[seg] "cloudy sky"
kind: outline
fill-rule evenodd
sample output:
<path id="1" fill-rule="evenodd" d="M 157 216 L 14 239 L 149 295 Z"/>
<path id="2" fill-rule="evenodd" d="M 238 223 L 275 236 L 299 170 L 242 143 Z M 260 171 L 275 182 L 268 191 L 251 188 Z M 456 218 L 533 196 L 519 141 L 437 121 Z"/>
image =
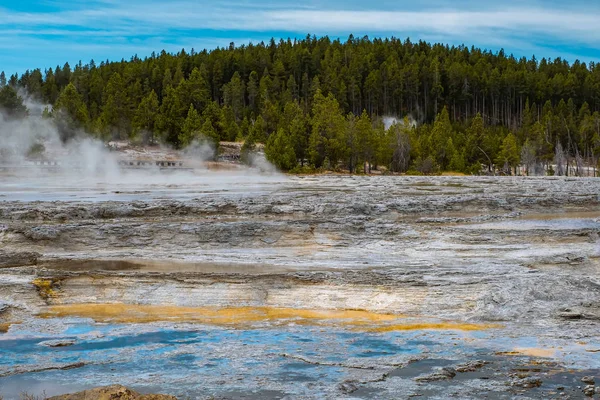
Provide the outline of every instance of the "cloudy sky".
<path id="1" fill-rule="evenodd" d="M 142 56 L 164 49 L 170 51 L 211 48 L 228 45 L 232 41 L 239 44 L 276 38 L 305 37 L 307 33 L 345 38 L 351 33 L 357 36 L 410 38 L 445 43 L 474 45 L 496 51 L 502 48 L 516 56 L 563 57 L 569 60 L 600 61 L 600 1 L 514 0 L 491 1 L 455 0 L 416 1 L 412 0 L 350 0 L 318 1 L 219 0 L 205 1 L 179 0 L 164 1 L 156 0 L 0 0 L 0 69 L 10 73 L 38 67 L 43 69 L 68 62 L 129 58 L 135 54 Z"/>

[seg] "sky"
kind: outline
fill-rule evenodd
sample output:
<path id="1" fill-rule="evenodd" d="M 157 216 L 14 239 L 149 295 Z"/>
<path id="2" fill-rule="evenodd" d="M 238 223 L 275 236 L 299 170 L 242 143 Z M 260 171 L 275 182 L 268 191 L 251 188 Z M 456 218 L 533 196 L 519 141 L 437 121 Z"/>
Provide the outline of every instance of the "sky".
<path id="1" fill-rule="evenodd" d="M 537 59 L 561 57 L 573 62 L 577 59 L 585 62 L 600 61 L 600 0 L 594 0 L 495 0 L 437 0 L 425 1 L 403 0 L 340 0 L 328 1 L 218 0 L 206 1 L 178 0 L 165 1 L 153 0 L 0 0 L 0 69 L 9 74 L 35 68 L 45 69 L 68 63 L 127 59 L 136 54 L 143 57 L 164 49 L 169 52 L 209 49 L 234 43 L 238 45 L 282 38 L 304 38 L 308 33 L 346 39 L 350 33 L 356 36 L 409 38 L 414 41 L 423 40 L 454 45 L 466 44 L 496 51 L 502 48 L 518 57 L 535 55 Z"/>

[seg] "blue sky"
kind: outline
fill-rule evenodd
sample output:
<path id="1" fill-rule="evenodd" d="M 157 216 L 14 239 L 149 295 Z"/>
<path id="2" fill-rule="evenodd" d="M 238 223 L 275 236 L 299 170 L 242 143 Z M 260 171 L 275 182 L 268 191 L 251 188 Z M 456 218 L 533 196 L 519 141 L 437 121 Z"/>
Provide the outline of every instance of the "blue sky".
<path id="1" fill-rule="evenodd" d="M 211 48 L 228 45 L 232 41 L 238 44 L 257 42 L 271 38 L 305 37 L 307 33 L 345 38 L 351 33 L 357 36 L 410 38 L 414 40 L 473 45 L 497 51 L 501 48 L 517 56 L 562 57 L 568 60 L 600 61 L 600 1 L 512 0 L 493 1 L 451 0 L 416 1 L 412 0 L 278 1 L 217 0 L 209 1 L 174 0 L 170 1 L 148 0 L 20 0 L 16 1 L 0 0 L 0 69 L 11 73 L 39 67 L 43 69 L 68 62 L 129 59 L 134 53 L 142 57 L 163 49 L 170 51 Z"/>

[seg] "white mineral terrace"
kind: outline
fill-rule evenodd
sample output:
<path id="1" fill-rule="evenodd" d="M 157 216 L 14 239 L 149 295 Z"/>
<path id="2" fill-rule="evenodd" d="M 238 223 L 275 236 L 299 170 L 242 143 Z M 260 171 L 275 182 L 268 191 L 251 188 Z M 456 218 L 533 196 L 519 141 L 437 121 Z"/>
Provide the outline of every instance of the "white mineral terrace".
<path id="1" fill-rule="evenodd" d="M 6 172 L 0 182 L 0 332 L 0 378 L 0 393 L 6 398 L 18 397 L 22 385 L 54 395 L 116 382 L 143 392 L 163 392 L 183 397 L 264 398 L 407 398 L 414 395 L 438 397 L 550 398 L 559 386 L 574 399 L 582 395 L 582 379 L 600 371 L 600 180 L 591 178 L 317 176 L 295 177 L 241 170 L 224 172 L 194 171 L 151 173 L 121 171 L 117 176 L 68 176 L 46 173 L 26 178 Z"/>

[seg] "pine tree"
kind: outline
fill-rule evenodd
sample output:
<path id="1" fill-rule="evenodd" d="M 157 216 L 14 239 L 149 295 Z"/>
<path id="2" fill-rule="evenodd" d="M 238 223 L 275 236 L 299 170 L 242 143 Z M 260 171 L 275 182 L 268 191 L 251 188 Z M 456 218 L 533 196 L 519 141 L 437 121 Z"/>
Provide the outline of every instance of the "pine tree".
<path id="1" fill-rule="evenodd" d="M 115 73 L 109 80 L 104 91 L 104 104 L 102 108 L 101 118 L 103 129 L 106 133 L 111 135 L 113 139 L 124 139 L 130 131 L 130 111 L 127 106 L 128 102 L 124 80 L 119 73 Z"/>
<path id="2" fill-rule="evenodd" d="M 224 133 L 222 140 L 231 141 L 229 142 L 235 141 L 238 136 L 239 138 L 240 132 L 240 128 L 236 121 L 235 113 L 231 107 L 228 106 L 224 107 L 222 112 Z"/>
<path id="3" fill-rule="evenodd" d="M 491 156 L 492 150 L 488 138 L 489 132 L 484 125 L 484 121 L 481 114 L 477 114 L 473 119 L 470 126 L 466 132 L 466 162 L 470 164 L 472 169 L 478 172 L 482 164 L 488 166 L 488 171 L 491 171 L 493 167 L 492 154 Z"/>
<path id="4" fill-rule="evenodd" d="M 168 90 L 173 87 L 173 79 L 172 74 L 170 68 L 167 68 L 164 73 L 162 83 L 162 98 L 166 97 Z"/>
<path id="5" fill-rule="evenodd" d="M 431 133 L 431 154 L 435 156 L 436 163 L 441 166 L 442 170 L 446 168 L 453 154 L 452 153 L 454 149 L 448 149 L 448 140 L 452 138 L 453 134 L 453 129 L 451 125 L 447 108 L 444 108 L 437 118 L 433 126 L 433 129 Z"/>
<path id="6" fill-rule="evenodd" d="M 192 104 L 196 110 L 203 110 L 211 101 L 210 96 L 211 90 L 207 74 L 206 69 L 203 64 L 200 69 L 194 67 L 188 79 L 182 82 L 178 88 L 178 93 L 180 93 L 181 101 L 182 104 Z"/>
<path id="7" fill-rule="evenodd" d="M 4 85 L 0 89 L 0 112 L 5 115 L 9 119 L 17 119 L 26 117 L 28 113 L 27 107 L 24 105 L 23 100 L 12 87 Z"/>
<path id="8" fill-rule="evenodd" d="M 56 120 L 62 140 L 67 140 L 75 136 L 80 131 L 86 128 L 89 122 L 89 116 L 87 108 L 80 95 L 74 85 L 70 83 L 64 89 L 59 96 L 53 108 L 53 114 Z"/>
<path id="9" fill-rule="evenodd" d="M 292 141 L 289 135 L 287 135 L 284 129 L 279 129 L 275 134 L 271 135 L 265 147 L 265 154 L 268 160 L 281 170 L 288 171 L 297 166 L 297 160 Z"/>
<path id="10" fill-rule="evenodd" d="M 45 83 L 42 88 L 42 96 L 43 100 L 51 104 L 54 104 L 58 98 L 59 92 L 55 77 L 52 68 L 46 71 Z"/>
<path id="11" fill-rule="evenodd" d="M 294 152 L 300 163 L 303 167 L 307 154 L 309 131 L 307 121 L 303 111 L 297 103 L 288 103 L 290 104 L 294 104 L 294 116 L 288 125 L 290 137 L 294 148 Z"/>
<path id="12" fill-rule="evenodd" d="M 137 129 L 143 132 L 144 143 L 154 143 L 155 139 L 154 137 L 156 126 L 156 122 L 159 110 L 158 97 L 153 89 L 147 96 L 143 98 L 138 107 L 135 114 L 134 124 Z"/>
<path id="13" fill-rule="evenodd" d="M 225 104 L 229 106 L 233 111 L 236 121 L 237 122 L 241 121 L 243 114 L 243 109 L 245 105 L 245 87 L 240 75 L 239 72 L 236 71 L 231 79 L 231 81 L 223 87 L 223 92 L 224 100 Z"/>
<path id="14" fill-rule="evenodd" d="M 312 164 L 317 168 L 322 167 L 326 157 L 334 169 L 344 153 L 344 142 L 343 138 L 344 124 L 344 119 L 340 111 L 339 104 L 332 94 L 325 98 L 319 89 L 313 99 L 312 122 L 312 131 L 309 140 L 309 153 Z"/>
<path id="15" fill-rule="evenodd" d="M 378 145 L 377 137 L 370 118 L 365 109 L 363 111 L 357 121 L 357 125 L 358 145 L 360 152 L 358 159 L 361 162 L 365 165 L 365 173 L 370 173 L 372 164 L 374 164 Z"/>
<path id="16" fill-rule="evenodd" d="M 216 136 L 221 140 L 229 140 L 226 123 L 225 124 L 224 109 L 215 101 L 211 101 L 204 110 L 202 114 L 202 118 L 206 121 L 208 120 Z"/>
<path id="17" fill-rule="evenodd" d="M 465 172 L 466 168 L 465 162 L 465 158 L 464 153 L 461 152 L 457 149 L 455 149 L 450 160 L 450 162 L 448 168 L 450 171 L 459 172 Z"/>
<path id="18" fill-rule="evenodd" d="M 252 136 L 252 140 L 256 143 L 265 143 L 267 138 L 266 131 L 266 125 L 261 115 L 259 115 L 254 122 L 250 130 L 250 135 Z"/>
<path id="19" fill-rule="evenodd" d="M 503 141 L 497 160 L 497 164 L 502 168 L 508 168 L 508 172 L 510 173 L 510 168 L 515 168 L 515 175 L 516 173 L 516 168 L 519 164 L 520 160 L 520 156 L 518 147 L 516 139 L 514 135 L 510 132 Z"/>
<path id="20" fill-rule="evenodd" d="M 247 117 L 244 117 L 241 124 L 240 125 L 240 134 L 236 139 L 236 141 L 241 141 L 249 135 L 250 131 L 250 123 Z"/>
<path id="21" fill-rule="evenodd" d="M 434 100 L 434 112 L 437 116 L 438 110 L 438 104 L 441 99 L 442 95 L 444 92 L 444 88 L 441 81 L 441 77 L 440 64 L 438 58 L 434 58 L 432 65 L 433 81 L 431 90 L 431 94 Z"/>
<path id="22" fill-rule="evenodd" d="M 250 111 L 256 112 L 258 108 L 257 100 L 259 95 L 258 75 L 256 71 L 252 71 L 249 76 L 247 88 Z"/>
<path id="23" fill-rule="evenodd" d="M 164 98 L 160 107 L 160 112 L 156 121 L 156 128 L 163 136 L 167 143 L 179 146 L 179 135 L 183 123 L 182 110 L 182 105 L 176 89 L 171 86 L 169 86 L 166 90 Z"/>
<path id="24" fill-rule="evenodd" d="M 203 124 L 201 128 L 201 138 L 208 141 L 215 149 L 215 155 L 218 154 L 218 151 L 220 139 L 219 135 L 217 131 L 214 127 L 210 120 L 206 119 Z"/>
<path id="25" fill-rule="evenodd" d="M 345 144 L 345 158 L 347 161 L 347 166 L 350 173 L 354 173 L 358 163 L 362 152 L 360 148 L 359 139 L 357 129 L 357 118 L 353 113 L 349 113 L 346 117 L 345 136 L 344 134 Z"/>
<path id="26" fill-rule="evenodd" d="M 181 147 L 185 147 L 192 143 L 193 140 L 199 137 L 202 131 L 203 125 L 202 121 L 199 114 L 191 103 L 185 120 L 180 134 L 179 135 L 179 142 Z"/>

